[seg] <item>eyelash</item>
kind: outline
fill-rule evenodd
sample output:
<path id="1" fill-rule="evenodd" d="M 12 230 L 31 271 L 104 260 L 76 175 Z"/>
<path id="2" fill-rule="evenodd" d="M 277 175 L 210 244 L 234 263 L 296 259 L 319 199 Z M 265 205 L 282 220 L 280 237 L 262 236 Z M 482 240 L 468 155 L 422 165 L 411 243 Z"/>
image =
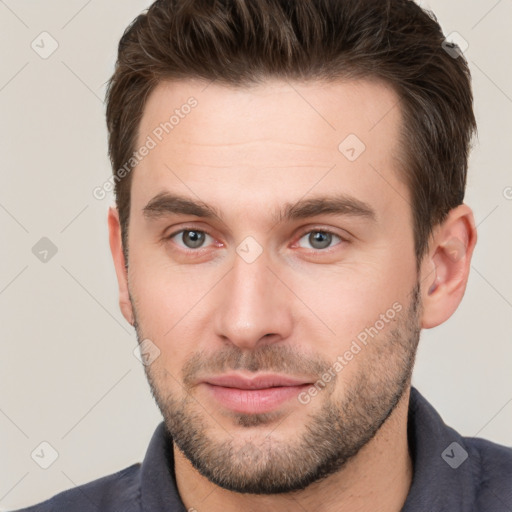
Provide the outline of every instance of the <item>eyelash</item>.
<path id="1" fill-rule="evenodd" d="M 326 253 L 341 243 L 349 243 L 348 239 L 331 230 L 322 228 L 309 228 L 301 232 L 300 236 L 297 237 L 296 242 L 294 242 L 293 246 L 297 245 L 300 240 L 307 234 L 318 232 L 329 234 L 340 239 L 340 242 L 324 249 L 308 249 L 315 253 Z M 205 230 L 192 227 L 184 227 L 165 237 L 165 240 L 172 240 L 175 236 L 188 231 L 195 231 L 209 236 L 215 240 L 215 237 Z M 179 246 L 181 250 L 195 255 L 208 247 L 200 247 L 195 249 Z"/>

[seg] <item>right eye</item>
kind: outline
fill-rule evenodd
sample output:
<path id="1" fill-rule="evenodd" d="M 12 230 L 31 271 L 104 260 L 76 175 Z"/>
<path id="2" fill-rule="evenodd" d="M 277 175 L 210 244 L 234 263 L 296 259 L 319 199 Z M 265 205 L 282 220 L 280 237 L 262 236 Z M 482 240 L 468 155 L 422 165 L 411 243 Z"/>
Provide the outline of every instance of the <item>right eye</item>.
<path id="1" fill-rule="evenodd" d="M 213 242 L 213 237 L 203 231 L 194 229 L 183 229 L 168 236 L 169 239 L 173 239 L 176 244 L 184 249 L 191 250 L 204 247 L 202 246 L 208 238 Z"/>

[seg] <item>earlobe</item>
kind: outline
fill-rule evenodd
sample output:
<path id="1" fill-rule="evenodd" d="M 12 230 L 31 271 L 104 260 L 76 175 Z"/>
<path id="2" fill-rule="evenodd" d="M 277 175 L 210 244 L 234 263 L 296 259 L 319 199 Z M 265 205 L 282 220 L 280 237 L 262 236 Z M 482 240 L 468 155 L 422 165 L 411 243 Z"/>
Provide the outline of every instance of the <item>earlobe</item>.
<path id="1" fill-rule="evenodd" d="M 470 270 L 472 253 L 477 239 L 476 229 L 471 209 L 466 205 L 461 205 L 451 211 L 445 221 L 436 228 L 429 245 L 429 251 L 422 264 L 422 294 L 423 312 L 421 322 L 421 328 L 432 328 L 444 322 L 454 313 L 461 301 L 465 291 Z"/>
<path id="2" fill-rule="evenodd" d="M 118 212 L 115 207 L 110 207 L 108 214 L 109 242 L 114 264 L 118 282 L 119 294 L 119 303 L 121 311 L 126 320 L 132 325 L 134 324 L 134 319 L 132 307 L 129 294 L 127 269 L 126 269 L 121 236 L 121 230 Z"/>

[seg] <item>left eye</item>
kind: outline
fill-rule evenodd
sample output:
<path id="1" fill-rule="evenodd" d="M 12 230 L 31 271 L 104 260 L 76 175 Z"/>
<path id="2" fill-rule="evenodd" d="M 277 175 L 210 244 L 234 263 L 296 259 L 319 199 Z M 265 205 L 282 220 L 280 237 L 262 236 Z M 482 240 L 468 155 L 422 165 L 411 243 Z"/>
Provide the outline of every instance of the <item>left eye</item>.
<path id="1" fill-rule="evenodd" d="M 333 239 L 338 239 L 338 241 L 342 241 L 341 237 L 332 233 L 325 231 L 318 230 L 307 233 L 299 239 L 299 246 L 304 247 L 301 242 L 306 241 L 306 243 L 310 244 L 310 247 L 305 248 L 324 249 L 329 247 L 333 241 Z"/>

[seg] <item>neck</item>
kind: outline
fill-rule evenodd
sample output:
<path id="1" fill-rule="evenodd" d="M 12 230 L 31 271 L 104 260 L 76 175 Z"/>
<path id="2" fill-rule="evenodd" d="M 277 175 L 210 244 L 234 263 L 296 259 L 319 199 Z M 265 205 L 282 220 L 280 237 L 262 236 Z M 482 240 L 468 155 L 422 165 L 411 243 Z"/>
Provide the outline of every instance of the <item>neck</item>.
<path id="1" fill-rule="evenodd" d="M 214 484 L 197 472 L 178 448 L 174 445 L 175 472 L 178 490 L 186 509 L 199 512 L 205 510 L 212 512 L 233 512 L 241 510 L 245 512 L 256 512 L 260 510 L 287 512 L 307 510 L 321 510 L 325 512 L 371 511 L 398 512 L 402 509 L 411 485 L 413 473 L 413 466 L 409 451 L 407 436 L 407 423 L 410 388 L 404 394 L 400 402 L 373 438 L 338 472 L 319 482 L 312 484 L 306 489 L 285 494 L 267 495 L 241 494 L 226 490 Z"/>

